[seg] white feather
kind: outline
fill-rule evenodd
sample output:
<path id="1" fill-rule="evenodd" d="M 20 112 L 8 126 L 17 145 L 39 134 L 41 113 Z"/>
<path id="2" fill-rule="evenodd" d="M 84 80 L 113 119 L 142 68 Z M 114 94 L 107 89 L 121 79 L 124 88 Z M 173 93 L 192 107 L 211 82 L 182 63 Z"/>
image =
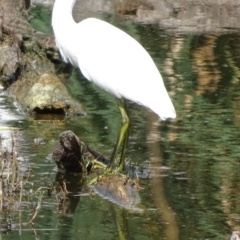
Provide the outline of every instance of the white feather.
<path id="1" fill-rule="evenodd" d="M 158 114 L 161 119 L 174 118 L 176 117 L 175 109 L 164 85 L 161 75 L 152 59 L 146 50 L 134 39 L 129 35 L 123 31 L 104 21 L 93 18 L 89 18 L 84 20 L 79 23 L 75 23 L 72 16 L 72 9 L 76 0 L 56 0 L 53 11 L 52 20 L 52 24 L 55 36 L 56 43 L 65 62 L 69 62 L 73 65 L 80 68 L 81 72 L 88 80 L 92 81 L 100 87 L 119 98 L 125 98 L 149 108 L 153 111 Z"/>

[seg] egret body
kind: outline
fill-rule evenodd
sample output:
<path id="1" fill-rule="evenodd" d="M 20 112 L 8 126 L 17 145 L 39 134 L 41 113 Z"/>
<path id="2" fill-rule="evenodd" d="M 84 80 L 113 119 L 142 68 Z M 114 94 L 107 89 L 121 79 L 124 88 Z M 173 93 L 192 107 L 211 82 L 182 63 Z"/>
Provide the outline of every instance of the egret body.
<path id="1" fill-rule="evenodd" d="M 134 39 L 129 35 L 123 31 L 104 21 L 93 18 L 88 18 L 78 23 L 75 22 L 72 16 L 72 10 L 76 0 L 55 0 L 52 16 L 52 25 L 57 45 L 64 61 L 70 63 L 74 66 L 79 68 L 85 78 L 93 82 L 101 88 L 117 97 L 119 99 L 127 99 L 149 108 L 154 112 L 163 120 L 176 117 L 175 109 L 167 92 L 162 79 L 161 75 L 152 59 L 146 50 Z M 120 145 L 128 131 L 128 123 L 123 133 L 119 135 L 119 139 L 114 152 L 111 158 L 111 167 Z M 122 104 L 120 108 L 125 124 L 129 122 L 124 106 Z"/>

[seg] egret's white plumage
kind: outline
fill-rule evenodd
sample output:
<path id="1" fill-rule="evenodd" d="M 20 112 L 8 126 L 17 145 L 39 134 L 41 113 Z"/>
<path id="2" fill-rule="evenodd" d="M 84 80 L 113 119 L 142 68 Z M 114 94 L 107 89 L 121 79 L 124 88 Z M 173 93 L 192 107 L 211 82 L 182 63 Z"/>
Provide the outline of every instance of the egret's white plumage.
<path id="1" fill-rule="evenodd" d="M 89 18 L 77 23 L 73 20 L 72 14 L 72 10 L 76 0 L 55 0 L 52 17 L 52 24 L 55 36 L 56 43 L 65 62 L 69 62 L 73 65 L 80 68 L 81 72 L 88 80 L 92 81 L 105 90 L 119 98 L 125 98 L 142 105 L 146 106 L 159 115 L 160 119 L 175 118 L 176 115 L 174 107 L 164 85 L 161 75 L 149 54 L 137 41 L 123 31 L 104 21 L 93 18 Z"/>

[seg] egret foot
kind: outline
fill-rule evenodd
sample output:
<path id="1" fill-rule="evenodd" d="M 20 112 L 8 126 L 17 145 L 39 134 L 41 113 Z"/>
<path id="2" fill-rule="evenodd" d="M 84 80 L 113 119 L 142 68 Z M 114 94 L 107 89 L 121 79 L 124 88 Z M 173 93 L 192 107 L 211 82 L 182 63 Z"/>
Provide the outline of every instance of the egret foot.
<path id="1" fill-rule="evenodd" d="M 96 159 L 93 160 L 88 162 L 86 166 L 87 169 L 89 165 L 93 165 L 91 167 L 91 171 L 93 169 L 105 169 L 106 167 L 106 165 L 105 164 L 101 162 Z"/>

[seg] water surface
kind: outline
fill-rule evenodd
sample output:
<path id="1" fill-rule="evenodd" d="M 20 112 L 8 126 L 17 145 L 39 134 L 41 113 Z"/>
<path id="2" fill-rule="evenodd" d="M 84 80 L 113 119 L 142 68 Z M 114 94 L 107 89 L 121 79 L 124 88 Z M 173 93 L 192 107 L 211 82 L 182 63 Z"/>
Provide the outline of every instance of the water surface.
<path id="1" fill-rule="evenodd" d="M 139 25 L 130 21 L 124 22 L 119 21 L 119 26 L 138 39 L 151 55 L 162 75 L 168 91 L 176 109 L 177 116 L 175 120 L 160 122 L 154 113 L 129 101 L 130 118 L 132 123 L 127 158 L 142 169 L 140 176 L 140 184 L 143 189 L 139 191 L 142 212 L 136 212 L 124 209 L 96 195 L 89 197 L 89 189 L 82 187 L 79 176 L 67 176 L 67 187 L 71 190 L 72 194 L 67 205 L 59 205 L 54 194 L 50 196 L 44 195 L 41 209 L 34 225 L 35 231 L 29 227 L 17 227 L 7 235 L 2 232 L 3 238 L 16 239 L 25 239 L 35 235 L 42 239 L 121 239 L 121 235 L 128 239 L 228 239 L 233 230 L 239 230 L 240 220 L 239 170 L 240 156 L 240 93 L 239 89 L 240 33 L 236 32 L 221 34 L 183 34 L 160 29 L 155 25 Z M 17 142 L 20 160 L 26 171 L 31 168 L 32 173 L 29 182 L 33 184 L 26 188 L 35 190 L 42 186 L 52 185 L 56 181 L 60 181 L 55 169 L 55 164 L 51 158 L 51 152 L 60 132 L 72 129 L 85 143 L 109 157 L 116 141 L 121 121 L 117 106 L 113 97 L 84 79 L 78 70 L 74 70 L 68 82 L 69 91 L 83 104 L 87 112 L 86 116 L 58 122 L 54 121 L 40 121 L 28 119 L 20 112 L 15 104 L 2 93 L 0 104 L 1 124 L 19 128 L 19 136 Z M 16 225 L 19 221 L 27 221 L 33 210 L 33 204 L 29 204 L 25 203 L 20 207 L 23 212 L 20 219 L 15 215 L 8 215 Z M 38 144 L 37 139 L 44 139 L 43 144 Z M 43 12 L 49 16 L 51 10 Z"/>

